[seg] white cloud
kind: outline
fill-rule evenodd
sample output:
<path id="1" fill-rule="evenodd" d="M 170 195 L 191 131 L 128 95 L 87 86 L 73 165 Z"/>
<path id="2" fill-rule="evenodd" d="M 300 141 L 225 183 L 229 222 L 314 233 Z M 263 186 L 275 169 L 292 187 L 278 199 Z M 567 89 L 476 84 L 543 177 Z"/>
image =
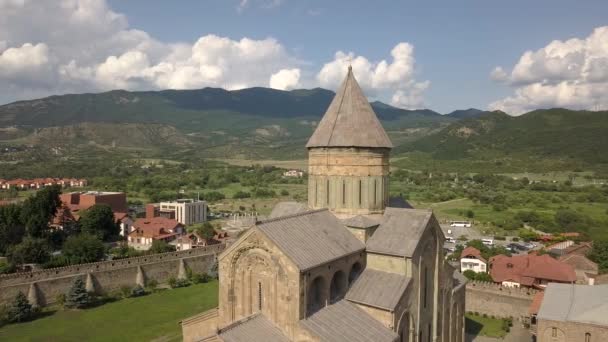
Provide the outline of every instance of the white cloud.
<path id="1" fill-rule="evenodd" d="M 283 69 L 278 72 L 271 75 L 269 84 L 271 88 L 282 90 L 290 90 L 295 88 L 299 86 L 300 74 L 300 69 L 295 68 L 293 69 Z"/>
<path id="2" fill-rule="evenodd" d="M 608 89 L 608 26 L 596 28 L 589 36 L 583 39 L 575 38 L 564 41 L 555 40 L 537 51 L 526 51 L 520 58 L 509 74 L 500 67 L 494 69 L 491 76 L 495 80 L 506 81 L 515 88 L 515 94 L 490 104 L 490 109 L 499 109 L 514 115 L 518 115 L 537 108 L 558 107 L 564 107 L 576 109 L 583 109 L 604 108 L 608 107 L 608 98 L 605 94 Z"/>
<path id="3" fill-rule="evenodd" d="M 0 0 L 0 103 L 64 93 L 94 92 L 115 89 L 142 90 L 203 88 L 207 86 L 234 89 L 256 86 L 266 86 L 287 90 L 299 87 L 319 86 L 335 89 L 344 77 L 351 59 L 356 76 L 368 94 L 375 99 L 392 99 L 392 105 L 408 108 L 424 107 L 424 94 L 429 85 L 428 81 L 419 82 L 414 78 L 415 62 L 413 45 L 404 42 L 395 45 L 388 60 L 371 61 L 366 57 L 338 51 L 333 60 L 323 65 L 320 71 L 310 64 L 300 61 L 275 39 L 233 39 L 210 34 L 201 37 L 193 43 L 173 43 L 161 42 L 143 31 L 131 28 L 126 17 L 111 10 L 105 0 L 59 0 L 55 1 L 13 0 Z M 244 6 L 271 7 L 281 5 L 281 0 L 249 0 L 242 2 Z"/>
<path id="4" fill-rule="evenodd" d="M 283 0 L 240 0 L 237 6 L 237 12 L 241 13 L 253 3 L 262 8 L 268 9 L 280 6 L 283 2 Z"/>
<path id="5" fill-rule="evenodd" d="M 335 55 L 334 60 L 324 65 L 317 75 L 317 79 L 321 86 L 333 89 L 337 88 L 346 73 L 348 65 L 352 65 L 355 76 L 368 95 L 374 96 L 387 91 L 393 93 L 391 104 L 404 108 L 413 109 L 424 107 L 424 92 L 430 85 L 430 81 L 417 82 L 414 77 L 415 60 L 414 55 L 414 48 L 410 43 L 401 42 L 391 50 L 392 62 L 382 60 L 378 62 L 371 62 L 365 57 L 339 51 Z"/>

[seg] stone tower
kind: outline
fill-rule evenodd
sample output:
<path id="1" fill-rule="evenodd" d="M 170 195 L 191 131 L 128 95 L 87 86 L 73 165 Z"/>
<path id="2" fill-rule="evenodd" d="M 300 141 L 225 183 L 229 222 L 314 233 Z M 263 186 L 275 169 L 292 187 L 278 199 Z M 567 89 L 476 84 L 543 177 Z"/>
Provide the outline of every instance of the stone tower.
<path id="1" fill-rule="evenodd" d="M 352 68 L 349 66 L 347 75 L 336 94 L 327 111 L 306 146 L 308 150 L 309 161 L 308 202 L 310 209 L 328 208 L 339 216 L 346 217 L 353 215 L 377 214 L 383 212 L 388 203 L 389 152 L 393 146 L 372 108 L 353 75 Z"/>

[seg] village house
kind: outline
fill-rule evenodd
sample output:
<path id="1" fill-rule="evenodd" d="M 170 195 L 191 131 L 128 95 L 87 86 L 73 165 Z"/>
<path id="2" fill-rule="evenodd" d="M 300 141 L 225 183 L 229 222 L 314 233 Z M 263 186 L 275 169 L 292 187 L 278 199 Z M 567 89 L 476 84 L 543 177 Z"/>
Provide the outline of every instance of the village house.
<path id="1" fill-rule="evenodd" d="M 532 253 L 533 254 L 511 256 L 499 255 L 490 258 L 490 274 L 494 282 L 510 287 L 533 287 L 543 289 L 551 282 L 564 283 L 573 283 L 577 280 L 574 268 L 570 265 L 555 259 L 548 255 L 539 255 Z"/>
<path id="2" fill-rule="evenodd" d="M 284 177 L 295 177 L 299 178 L 303 177 L 304 173 L 303 171 L 295 169 L 290 169 L 292 170 L 285 171 L 283 174 Z"/>
<path id="3" fill-rule="evenodd" d="M 70 187 L 83 187 L 87 185 L 87 181 L 85 179 L 67 178 L 37 178 L 33 179 L 22 179 L 8 180 L 0 179 L 0 189 L 5 190 L 16 189 L 20 190 L 33 189 L 39 189 L 50 186 L 54 185 L 58 185 L 63 188 Z"/>
<path id="4" fill-rule="evenodd" d="M 177 248 L 175 250 L 186 250 L 194 248 L 198 248 L 220 243 L 228 238 L 228 233 L 221 231 L 216 230 L 213 238 L 207 239 L 203 238 L 196 232 L 188 233 L 184 235 L 178 237 L 174 240 L 169 243 Z"/>
<path id="5" fill-rule="evenodd" d="M 473 271 L 477 273 L 487 273 L 487 260 L 481 256 L 481 252 L 477 249 L 473 247 L 469 246 L 464 249 L 461 254 L 460 264 L 461 272 L 469 270 Z"/>
<path id="6" fill-rule="evenodd" d="M 172 219 L 168 219 L 163 217 L 156 217 L 151 219 L 145 218 L 138 219 L 134 222 L 132 231 L 128 235 L 128 246 L 140 250 L 149 250 L 154 240 L 163 241 L 169 243 L 179 237 L 184 233 L 184 228 L 182 224 Z"/>

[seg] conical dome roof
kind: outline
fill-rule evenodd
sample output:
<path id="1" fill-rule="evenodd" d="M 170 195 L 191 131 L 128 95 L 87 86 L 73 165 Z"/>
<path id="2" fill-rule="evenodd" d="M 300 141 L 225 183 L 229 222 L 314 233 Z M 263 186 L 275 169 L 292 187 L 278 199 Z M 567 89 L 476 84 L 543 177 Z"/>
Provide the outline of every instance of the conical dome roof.
<path id="1" fill-rule="evenodd" d="M 393 146 L 389 138 L 356 80 L 350 66 L 347 75 L 318 126 L 306 145 L 307 148 L 320 147 L 361 147 L 392 148 Z"/>

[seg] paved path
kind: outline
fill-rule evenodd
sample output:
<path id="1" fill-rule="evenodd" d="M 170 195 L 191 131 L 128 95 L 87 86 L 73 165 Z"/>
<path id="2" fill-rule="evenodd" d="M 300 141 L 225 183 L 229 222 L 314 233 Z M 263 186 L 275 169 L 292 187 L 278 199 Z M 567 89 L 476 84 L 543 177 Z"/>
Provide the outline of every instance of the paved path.
<path id="1" fill-rule="evenodd" d="M 514 324 L 509 334 L 503 339 L 492 338 L 483 336 L 477 336 L 467 335 L 465 339 L 466 342 L 532 342 L 532 336 L 529 330 L 522 327 L 521 324 L 517 324 L 515 321 Z"/>

